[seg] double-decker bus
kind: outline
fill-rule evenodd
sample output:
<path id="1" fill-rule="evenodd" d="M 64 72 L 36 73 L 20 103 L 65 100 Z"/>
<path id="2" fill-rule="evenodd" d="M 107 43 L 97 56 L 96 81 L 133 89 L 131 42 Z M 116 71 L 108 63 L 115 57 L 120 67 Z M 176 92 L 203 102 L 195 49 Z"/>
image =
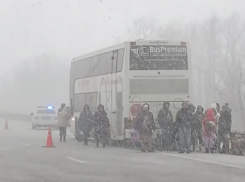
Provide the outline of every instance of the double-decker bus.
<path id="1" fill-rule="evenodd" d="M 134 127 L 134 123 L 143 103 L 148 103 L 157 123 L 157 114 L 162 107 L 164 102 L 169 102 L 171 110 L 174 116 L 181 107 L 182 101 L 189 101 L 190 97 L 190 61 L 188 56 L 189 48 L 187 42 L 177 41 L 147 40 L 139 40 L 132 42 L 128 42 L 103 49 L 94 52 L 83 56 L 77 57 L 72 60 L 70 74 L 70 105 L 72 109 L 73 121 L 71 121 L 71 130 L 76 133 L 75 120 L 77 119 L 85 104 L 89 105 L 92 112 L 96 111 L 98 104 L 103 104 L 106 111 L 110 122 L 110 138 L 113 140 L 122 140 L 131 138 L 130 132 Z M 154 137 L 157 136 L 155 131 Z"/>

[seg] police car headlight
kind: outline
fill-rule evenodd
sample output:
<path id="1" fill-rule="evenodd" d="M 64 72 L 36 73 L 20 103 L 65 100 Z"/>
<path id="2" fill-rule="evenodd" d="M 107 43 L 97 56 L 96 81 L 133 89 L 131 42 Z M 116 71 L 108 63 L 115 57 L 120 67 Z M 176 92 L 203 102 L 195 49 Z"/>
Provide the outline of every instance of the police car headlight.
<path id="1" fill-rule="evenodd" d="M 73 116 L 72 121 L 75 121 L 75 118 Z"/>

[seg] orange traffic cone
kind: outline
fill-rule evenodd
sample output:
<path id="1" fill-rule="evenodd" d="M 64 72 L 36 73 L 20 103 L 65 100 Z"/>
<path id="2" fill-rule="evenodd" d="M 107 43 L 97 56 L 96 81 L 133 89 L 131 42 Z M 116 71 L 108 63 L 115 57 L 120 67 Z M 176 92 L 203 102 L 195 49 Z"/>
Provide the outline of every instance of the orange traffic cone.
<path id="1" fill-rule="evenodd" d="M 8 126 L 8 119 L 6 117 L 5 125 L 4 129 L 8 130 L 9 129 Z"/>
<path id="2" fill-rule="evenodd" d="M 46 144 L 47 145 L 43 147 L 54 147 L 52 139 L 52 136 L 50 127 L 49 127 L 47 139 Z"/>

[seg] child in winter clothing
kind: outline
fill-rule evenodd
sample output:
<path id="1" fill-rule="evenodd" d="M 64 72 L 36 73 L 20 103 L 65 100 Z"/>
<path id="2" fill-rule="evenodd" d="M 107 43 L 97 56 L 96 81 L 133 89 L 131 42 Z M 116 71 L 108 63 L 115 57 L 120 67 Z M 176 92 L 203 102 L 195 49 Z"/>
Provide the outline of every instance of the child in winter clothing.
<path id="1" fill-rule="evenodd" d="M 214 112 L 212 108 L 211 108 L 206 111 L 206 115 L 202 123 L 203 123 L 204 137 L 205 153 L 213 152 L 214 142 L 215 133 L 217 125 L 217 120 L 215 119 Z"/>

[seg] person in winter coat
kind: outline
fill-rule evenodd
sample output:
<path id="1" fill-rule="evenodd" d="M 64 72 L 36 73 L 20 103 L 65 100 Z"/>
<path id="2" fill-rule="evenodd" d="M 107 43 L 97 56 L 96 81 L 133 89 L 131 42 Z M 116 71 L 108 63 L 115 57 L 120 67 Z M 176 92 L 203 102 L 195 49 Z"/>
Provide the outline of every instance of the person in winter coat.
<path id="1" fill-rule="evenodd" d="M 70 112 L 68 107 L 67 107 L 65 108 L 60 112 L 59 111 L 58 118 L 58 124 L 60 137 L 60 141 L 62 141 L 63 138 L 63 142 L 66 142 L 66 128 L 69 126 Z"/>
<path id="2" fill-rule="evenodd" d="M 94 115 L 94 130 L 95 134 L 96 146 L 97 148 L 99 145 L 99 141 L 101 137 L 102 139 L 102 146 L 105 147 L 108 136 L 108 132 L 110 129 L 109 119 L 107 118 L 107 114 L 104 109 L 104 106 L 101 104 L 99 104 L 97 108 L 97 110 Z"/>
<path id="3" fill-rule="evenodd" d="M 163 109 L 161 109 L 158 113 L 158 122 L 162 130 L 162 141 L 164 150 L 169 150 L 171 149 L 172 141 L 172 136 L 173 120 L 173 116 L 170 110 L 169 109 L 170 105 L 169 102 L 164 102 L 163 105 Z"/>
<path id="4" fill-rule="evenodd" d="M 83 139 L 84 145 L 88 145 L 88 137 L 93 121 L 93 115 L 91 111 L 90 110 L 89 106 L 86 104 L 84 107 L 83 111 L 80 114 L 79 118 L 80 128 L 82 129 L 80 129 L 83 133 Z"/>
<path id="5" fill-rule="evenodd" d="M 58 114 L 65 108 L 66 104 L 64 103 L 62 103 L 60 108 L 58 110 Z"/>
<path id="6" fill-rule="evenodd" d="M 218 144 L 221 153 L 228 153 L 229 151 L 229 145 L 228 136 L 230 132 L 231 128 L 231 115 L 227 106 L 228 105 L 224 105 L 223 107 L 222 105 L 222 110 L 221 115 L 219 119 L 218 127 L 218 131 L 219 145 Z M 221 145 L 222 143 L 222 147 Z"/>
<path id="7" fill-rule="evenodd" d="M 205 150 L 205 153 L 213 152 L 214 144 L 215 134 L 217 125 L 217 121 L 214 114 L 215 114 L 213 109 L 211 108 L 206 111 L 206 115 L 202 123 L 203 123 L 203 130 Z"/>
<path id="8" fill-rule="evenodd" d="M 218 103 L 214 103 L 210 106 L 211 110 L 212 108 L 214 113 L 214 119 L 215 117 L 217 124 L 219 122 L 220 114 L 220 105 Z"/>
<path id="9" fill-rule="evenodd" d="M 220 105 L 218 103 L 214 103 L 209 107 L 212 108 L 214 113 L 214 117 L 216 121 L 216 129 L 214 137 L 216 139 L 214 139 L 215 141 L 213 146 L 213 150 L 217 150 L 218 146 L 217 137 L 218 139 L 217 135 L 218 137 L 218 126 L 221 110 Z"/>
<path id="10" fill-rule="evenodd" d="M 142 110 L 137 116 L 136 130 L 139 131 L 140 135 L 141 143 L 141 151 L 144 152 L 149 151 L 147 152 L 152 152 L 154 151 L 152 134 L 153 134 L 153 130 L 155 130 L 155 125 L 153 115 L 149 110 L 150 108 L 148 104 L 146 103 L 142 105 Z"/>
<path id="11" fill-rule="evenodd" d="M 198 105 L 200 106 L 197 106 L 196 113 L 195 111 L 192 117 L 193 122 L 192 131 L 192 137 L 193 151 L 195 151 L 196 138 L 197 139 L 199 140 L 199 149 L 201 152 L 201 147 L 203 144 L 203 135 L 202 122 L 205 117 L 205 115 L 204 115 L 202 106 Z"/>
<path id="12" fill-rule="evenodd" d="M 189 108 L 188 110 L 188 104 L 187 102 L 183 102 L 182 105 L 182 109 L 177 112 L 176 117 L 176 122 L 178 123 L 178 127 L 180 140 L 179 153 L 184 153 L 185 151 L 188 153 L 190 153 L 190 145 L 191 135 L 192 111 L 191 112 Z"/>

